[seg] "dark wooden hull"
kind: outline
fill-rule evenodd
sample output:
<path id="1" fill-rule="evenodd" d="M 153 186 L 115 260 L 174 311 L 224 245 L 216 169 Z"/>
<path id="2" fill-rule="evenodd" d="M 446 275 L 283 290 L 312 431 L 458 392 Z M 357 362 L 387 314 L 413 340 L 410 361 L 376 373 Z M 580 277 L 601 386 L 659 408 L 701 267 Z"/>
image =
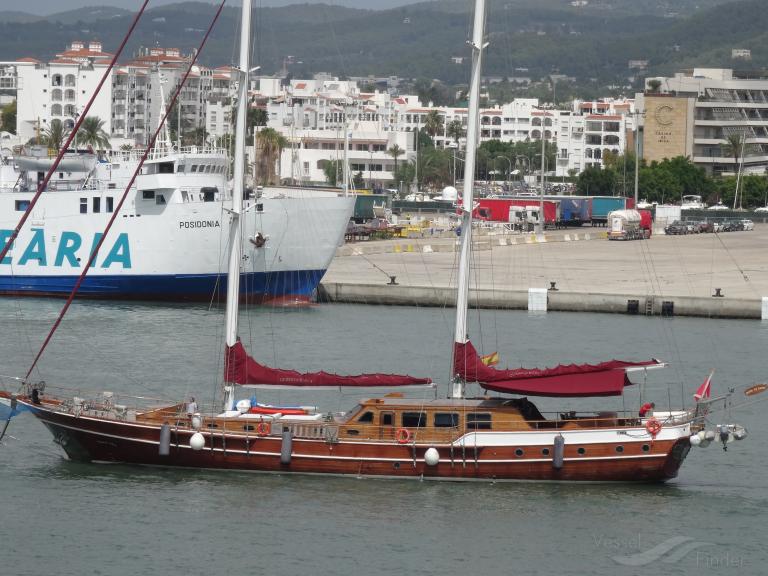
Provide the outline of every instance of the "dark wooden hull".
<path id="1" fill-rule="evenodd" d="M 665 481 L 675 476 L 690 447 L 687 437 L 665 441 L 624 443 L 622 453 L 616 453 L 616 443 L 590 444 L 585 453 L 580 454 L 577 447 L 566 445 L 563 466 L 556 470 L 551 457 L 542 455 L 540 446 L 503 446 L 464 448 L 443 444 L 401 444 L 391 441 L 370 442 L 345 440 L 334 442 L 318 439 L 293 438 L 289 463 L 281 462 L 282 437 L 276 436 L 260 436 L 204 431 L 206 446 L 198 452 L 190 448 L 190 439 L 194 431 L 187 428 L 171 429 L 170 454 L 160 456 L 160 429 L 158 425 L 136 423 L 67 414 L 38 407 L 34 413 L 49 429 L 70 458 L 77 460 L 210 469 L 315 474 L 468 480 L 630 481 L 650 482 Z M 437 465 L 425 464 L 424 454 L 430 446 L 438 450 L 441 459 Z"/>

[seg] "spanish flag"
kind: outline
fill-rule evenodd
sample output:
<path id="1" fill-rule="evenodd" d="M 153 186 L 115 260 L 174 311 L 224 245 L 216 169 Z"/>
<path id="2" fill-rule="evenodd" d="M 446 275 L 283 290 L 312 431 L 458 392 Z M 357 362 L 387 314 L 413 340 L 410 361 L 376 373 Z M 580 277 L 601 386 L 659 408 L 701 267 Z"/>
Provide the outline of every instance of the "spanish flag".
<path id="1" fill-rule="evenodd" d="M 487 355 L 482 356 L 481 359 L 482 363 L 487 366 L 496 366 L 499 362 L 499 356 L 498 352 L 494 352 Z"/>

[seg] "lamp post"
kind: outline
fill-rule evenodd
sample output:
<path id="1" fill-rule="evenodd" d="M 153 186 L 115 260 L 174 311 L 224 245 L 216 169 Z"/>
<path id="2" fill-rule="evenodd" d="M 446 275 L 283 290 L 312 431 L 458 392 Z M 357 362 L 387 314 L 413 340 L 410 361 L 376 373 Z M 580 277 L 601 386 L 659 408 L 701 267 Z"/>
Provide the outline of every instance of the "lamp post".
<path id="1" fill-rule="evenodd" d="M 516 155 L 515 158 L 515 164 L 517 165 L 519 164 L 521 159 L 522 159 L 525 170 L 524 175 L 526 175 L 530 170 L 530 160 L 528 156 L 522 155 Z"/>

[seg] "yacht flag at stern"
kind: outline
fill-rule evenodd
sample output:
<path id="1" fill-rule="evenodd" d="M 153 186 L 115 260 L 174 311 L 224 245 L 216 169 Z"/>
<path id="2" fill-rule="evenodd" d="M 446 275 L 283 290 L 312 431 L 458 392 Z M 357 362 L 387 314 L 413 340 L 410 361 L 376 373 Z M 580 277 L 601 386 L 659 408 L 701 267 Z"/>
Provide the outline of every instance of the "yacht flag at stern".
<path id="1" fill-rule="evenodd" d="M 506 393 L 540 396 L 569 397 L 585 397 L 621 395 L 625 386 L 632 384 L 626 373 L 631 370 L 658 368 L 665 366 L 656 359 L 639 362 L 631 362 L 616 360 L 595 364 L 571 364 L 542 369 L 524 369 L 498 370 L 485 364 L 470 341 L 463 343 L 456 343 L 454 347 L 454 374 L 468 382 L 479 382 L 483 389 Z"/>
<path id="2" fill-rule="evenodd" d="M 248 355 L 241 342 L 237 341 L 234 346 L 228 346 L 225 355 L 225 381 L 247 387 L 285 388 L 301 387 L 314 389 L 348 387 L 389 387 L 412 386 L 430 386 L 433 382 L 428 378 L 419 378 L 406 375 L 386 374 L 365 374 L 346 376 L 325 372 L 301 373 L 297 371 L 271 368 L 258 363 Z"/>

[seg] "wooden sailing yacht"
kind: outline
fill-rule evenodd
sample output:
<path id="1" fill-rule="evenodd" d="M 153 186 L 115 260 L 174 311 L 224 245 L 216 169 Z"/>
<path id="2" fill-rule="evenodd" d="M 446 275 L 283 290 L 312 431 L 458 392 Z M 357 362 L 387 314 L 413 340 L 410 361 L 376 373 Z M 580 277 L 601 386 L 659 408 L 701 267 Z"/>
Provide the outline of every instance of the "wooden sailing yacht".
<path id="1" fill-rule="evenodd" d="M 547 369 L 498 370 L 485 364 L 467 337 L 467 309 L 472 222 L 474 155 L 477 143 L 480 76 L 484 46 L 485 1 L 475 0 L 472 73 L 465 177 L 457 312 L 453 356 L 453 378 L 448 399 L 408 399 L 398 392 L 368 399 L 346 413 L 324 415 L 305 408 L 280 409 L 235 400 L 240 387 L 298 387 L 306 389 L 356 387 L 432 386 L 430 379 L 384 374 L 344 376 L 322 372 L 304 373 L 267 367 L 250 357 L 238 338 L 238 281 L 241 262 L 241 203 L 244 171 L 245 81 L 240 84 L 236 145 L 235 190 L 231 216 L 223 407 L 218 412 L 200 413 L 185 403 L 137 409 L 116 403 L 110 392 L 94 398 L 52 395 L 40 384 L 26 382 L 20 395 L 3 394 L 4 399 L 29 410 L 46 425 L 71 459 L 199 468 L 303 473 L 458 479 L 504 479 L 594 481 L 661 481 L 675 477 L 692 444 L 706 445 L 716 434 L 702 429 L 710 383 L 693 409 L 638 415 L 612 412 L 579 413 L 567 409 L 545 417 L 527 397 L 466 397 L 467 384 L 478 383 L 483 389 L 505 394 L 568 398 L 620 395 L 631 383 L 629 374 L 663 367 L 659 361 L 633 362 L 612 361 L 594 365 L 565 365 Z M 243 1 L 240 71 L 249 70 L 250 0 Z M 719 430 L 724 443 L 740 434 L 736 427 Z"/>

